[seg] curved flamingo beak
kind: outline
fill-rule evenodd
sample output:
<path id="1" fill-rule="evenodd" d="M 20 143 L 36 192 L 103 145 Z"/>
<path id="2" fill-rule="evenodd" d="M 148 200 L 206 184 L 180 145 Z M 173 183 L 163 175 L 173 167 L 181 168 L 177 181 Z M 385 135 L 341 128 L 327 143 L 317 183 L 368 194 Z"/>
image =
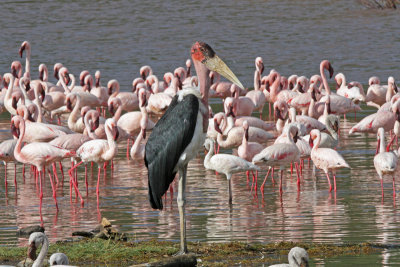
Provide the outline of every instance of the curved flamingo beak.
<path id="1" fill-rule="evenodd" d="M 68 102 L 66 104 L 67 110 L 71 112 L 72 110 L 72 104 L 70 99 L 68 98 L 66 101 Z"/>
<path id="2" fill-rule="evenodd" d="M 234 106 L 230 105 L 228 107 L 228 112 L 225 114 L 228 116 L 232 116 L 234 119 L 236 117 L 233 111 L 233 107 Z"/>
<path id="3" fill-rule="evenodd" d="M 219 124 L 218 123 L 214 118 L 214 127 L 216 131 L 222 135 L 223 135 L 223 134 L 220 128 L 219 129 Z"/>
<path id="4" fill-rule="evenodd" d="M 395 82 L 394 85 L 394 90 L 397 94 L 398 92 L 398 88 Z"/>
<path id="5" fill-rule="evenodd" d="M 19 128 L 16 127 L 13 121 L 11 124 L 11 131 L 13 135 L 17 138 L 19 138 L 20 134 Z"/>
<path id="6" fill-rule="evenodd" d="M 275 110 L 275 114 L 278 119 L 284 120 L 284 119 L 279 108 L 276 108 Z"/>
<path id="7" fill-rule="evenodd" d="M 32 116 L 32 113 L 28 111 L 28 120 L 32 122 L 36 122 L 35 121 Z"/>
<path id="8" fill-rule="evenodd" d="M 112 95 L 112 89 L 114 89 L 110 86 L 109 88 L 108 86 L 108 95 Z"/>
<path id="9" fill-rule="evenodd" d="M 115 125 L 114 128 L 114 140 L 117 140 L 119 136 L 119 132 L 117 127 Z"/>
<path id="10" fill-rule="evenodd" d="M 260 74 L 262 74 L 264 70 L 264 65 L 261 61 L 260 66 Z"/>
<path id="11" fill-rule="evenodd" d="M 310 147 L 313 148 L 313 137 L 314 136 L 310 135 L 309 142 Z"/>
<path id="12" fill-rule="evenodd" d="M 67 86 L 69 84 L 71 80 L 68 72 L 67 72 L 64 78 L 64 81 Z"/>
<path id="13" fill-rule="evenodd" d="M 334 73 L 334 70 L 331 64 L 329 62 L 329 67 L 328 68 L 330 76 L 331 79 Z"/>
<path id="14" fill-rule="evenodd" d="M 110 113 L 110 114 L 114 116 L 115 113 L 114 106 L 112 103 L 108 106 L 108 109 Z"/>
<path id="15" fill-rule="evenodd" d="M 39 78 L 42 82 L 44 79 L 44 70 L 41 70 L 39 74 Z"/>
<path id="16" fill-rule="evenodd" d="M 95 87 L 100 87 L 100 80 L 101 79 L 97 78 L 95 80 Z"/>
<path id="17" fill-rule="evenodd" d="M 17 101 L 15 97 L 12 97 L 12 107 L 15 109 L 17 109 Z"/>
<path id="18" fill-rule="evenodd" d="M 312 90 L 311 93 L 312 99 L 316 102 L 317 102 L 316 95 L 316 94 L 315 90 Z"/>
<path id="19" fill-rule="evenodd" d="M 34 261 L 35 261 L 37 257 L 36 254 L 36 249 L 35 242 L 32 242 L 29 246 L 27 253 L 27 257 Z"/>
<path id="20" fill-rule="evenodd" d="M 146 139 L 146 129 L 142 128 L 141 130 L 143 138 L 144 139 Z"/>
<path id="21" fill-rule="evenodd" d="M 12 68 L 12 75 L 16 78 L 18 78 L 18 76 L 16 68 Z"/>
<path id="22" fill-rule="evenodd" d="M 21 59 L 23 55 L 23 51 L 25 50 L 25 45 L 24 45 L 20 47 L 19 50 L 19 55 Z"/>
<path id="23" fill-rule="evenodd" d="M 249 140 L 249 128 L 246 128 L 245 133 L 245 138 L 248 142 Z"/>

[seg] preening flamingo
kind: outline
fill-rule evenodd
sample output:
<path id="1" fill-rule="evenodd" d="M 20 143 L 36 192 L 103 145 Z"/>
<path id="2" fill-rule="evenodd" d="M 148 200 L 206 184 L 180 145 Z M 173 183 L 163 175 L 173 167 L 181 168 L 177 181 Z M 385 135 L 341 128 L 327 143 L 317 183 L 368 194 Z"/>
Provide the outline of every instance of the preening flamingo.
<path id="1" fill-rule="evenodd" d="M 232 191 L 231 178 L 232 174 L 245 171 L 260 171 L 260 168 L 252 163 L 240 157 L 228 154 L 220 154 L 214 155 L 214 141 L 211 139 L 206 139 L 205 146 L 208 152 L 204 159 L 204 167 L 207 169 L 214 170 L 220 173 L 224 173 L 226 175 L 228 182 L 229 204 L 232 204 Z"/>
<path id="2" fill-rule="evenodd" d="M 321 132 L 317 129 L 315 129 L 310 132 L 310 137 L 309 141 L 312 148 L 311 153 L 311 158 L 318 169 L 322 169 L 326 174 L 329 185 L 329 192 L 331 192 L 332 188 L 329 175 L 329 171 L 331 171 L 333 175 L 334 179 L 334 190 L 336 193 L 336 170 L 342 168 L 350 168 L 350 167 L 340 154 L 336 151 L 332 149 L 328 148 L 320 148 L 321 136 Z"/>
<path id="3" fill-rule="evenodd" d="M 288 258 L 289 264 L 277 264 L 271 265 L 268 267 L 308 267 L 309 265 L 309 257 L 307 252 L 305 249 L 298 247 L 294 247 L 289 251 Z"/>

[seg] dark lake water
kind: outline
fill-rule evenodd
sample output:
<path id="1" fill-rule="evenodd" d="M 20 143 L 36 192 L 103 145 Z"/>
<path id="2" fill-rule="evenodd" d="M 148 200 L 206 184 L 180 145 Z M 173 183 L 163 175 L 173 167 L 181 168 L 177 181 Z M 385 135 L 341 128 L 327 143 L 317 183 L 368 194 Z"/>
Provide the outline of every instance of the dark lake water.
<path id="1" fill-rule="evenodd" d="M 262 55 L 267 70 L 274 68 L 284 75 L 296 74 L 310 76 L 319 72 L 319 64 L 322 59 L 330 59 L 336 72 L 343 72 L 349 81 L 356 80 L 366 84 L 370 76 L 377 75 L 385 82 L 390 75 L 399 78 L 399 65 L 400 29 L 398 25 L 399 12 L 388 10 L 366 10 L 355 1 L 231 1 L 218 3 L 214 1 L 124 1 L 0 1 L 0 73 L 9 72 L 11 62 L 18 59 L 18 49 L 23 40 L 29 40 L 32 47 L 32 76 L 36 79 L 38 65 L 45 62 L 51 70 L 55 62 L 62 62 L 75 75 L 85 68 L 92 73 L 99 68 L 102 72 L 104 86 L 109 79 L 118 79 L 123 90 L 130 90 L 132 80 L 138 76 L 141 65 L 150 65 L 158 76 L 183 64 L 189 56 L 190 45 L 198 39 L 210 44 L 227 63 L 246 87 L 253 87 L 254 58 Z M 279 197 L 278 186 L 267 183 L 264 199 L 251 193 L 244 174 L 238 174 L 233 177 L 233 208 L 228 207 L 226 178 L 204 169 L 202 152 L 189 166 L 187 192 L 187 223 L 189 240 L 224 242 L 234 240 L 253 242 L 298 241 L 335 243 L 374 242 L 399 245 L 400 227 L 399 192 L 395 201 L 391 196 L 391 179 L 385 180 L 385 199 L 381 199 L 379 179 L 373 166 L 373 160 L 376 137 L 372 135 L 346 136 L 353 123 L 374 110 L 364 110 L 355 120 L 351 115 L 341 125 L 342 134 L 339 151 L 353 168 L 338 172 L 338 194 L 329 193 L 323 172 L 313 176 L 310 168 L 306 167 L 300 193 L 297 189 L 295 179 L 285 172 L 283 197 Z M 96 168 L 90 181 L 89 195 L 83 208 L 77 203 L 70 204 L 68 183 L 58 191 L 60 210 L 57 214 L 51 196 L 51 187 L 46 180 L 42 219 L 51 242 L 70 236 L 73 231 L 92 229 L 104 215 L 123 231 L 133 234 L 139 240 L 154 238 L 179 241 L 179 220 L 176 198 L 167 202 L 165 210 L 161 212 L 151 210 L 147 197 L 147 171 L 141 162 L 127 161 L 124 156 L 125 143 L 121 143 L 113 174 L 109 171 L 101 181 L 99 209 L 95 198 Z M 27 239 L 16 237 L 15 231 L 21 227 L 41 222 L 35 184 L 27 173 L 24 182 L 18 165 L 18 192 L 14 188 L 11 177 L 7 196 L 5 192 L 4 183 L 0 182 L 0 245 L 24 245 Z M 362 257 L 341 257 L 327 260 L 315 259 L 317 266 L 342 266 L 365 262 L 380 266 L 400 264 L 399 250 L 388 250 L 381 254 Z M 8 114 L 2 114 L 2 130 L 9 127 Z M 213 108 L 220 109 L 220 104 L 214 100 Z"/>

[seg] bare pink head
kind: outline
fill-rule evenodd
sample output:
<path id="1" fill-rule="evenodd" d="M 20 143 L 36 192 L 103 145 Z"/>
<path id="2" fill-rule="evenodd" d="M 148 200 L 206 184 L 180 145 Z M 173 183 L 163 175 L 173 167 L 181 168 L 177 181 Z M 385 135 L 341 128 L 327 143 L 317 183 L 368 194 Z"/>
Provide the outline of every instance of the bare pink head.
<path id="1" fill-rule="evenodd" d="M 19 54 L 22 59 L 23 53 L 23 52 L 25 49 L 30 56 L 31 47 L 29 42 L 28 41 L 24 41 L 21 45 L 19 49 Z"/>
<path id="2" fill-rule="evenodd" d="M 63 65 L 62 63 L 56 63 L 54 66 L 53 71 L 54 69 L 54 76 L 58 81 L 59 79 L 59 73 L 60 69 L 64 66 Z"/>
<path id="3" fill-rule="evenodd" d="M 101 74 L 100 70 L 97 70 L 95 73 L 95 87 L 100 87 L 100 82 Z"/>
<path id="4" fill-rule="evenodd" d="M 144 67 L 143 65 L 140 69 L 140 74 L 141 78 L 145 80 L 147 76 L 152 75 L 153 73 L 152 68 L 150 66 L 146 65 Z"/>
<path id="5" fill-rule="evenodd" d="M 70 75 L 67 68 L 66 67 L 62 67 L 58 72 L 58 77 L 63 79 L 64 83 L 68 85 L 71 79 L 70 80 Z"/>
<path id="6" fill-rule="evenodd" d="M 261 74 L 262 76 L 264 69 L 263 59 L 261 57 L 257 57 L 255 60 L 255 65 L 256 69 L 260 72 L 260 76 Z"/>
<path id="7" fill-rule="evenodd" d="M 139 86 L 139 84 L 143 84 L 146 82 L 141 78 L 135 78 L 132 83 L 132 92 L 136 92 L 138 84 Z"/>
<path id="8" fill-rule="evenodd" d="M 118 90 L 119 92 L 119 84 L 117 80 L 115 79 L 111 80 L 110 80 L 107 85 L 108 93 L 110 95 L 112 94 L 114 90 Z"/>
<path id="9" fill-rule="evenodd" d="M 91 75 L 86 75 L 84 79 L 84 90 L 87 90 L 89 93 L 93 87 L 93 79 Z"/>
<path id="10" fill-rule="evenodd" d="M 11 69 L 12 75 L 16 78 L 21 78 L 22 76 L 22 65 L 20 61 L 13 61 L 11 65 Z"/>
<path id="11" fill-rule="evenodd" d="M 85 77 L 88 75 L 90 75 L 89 71 L 85 70 L 81 71 L 79 78 L 80 82 L 80 86 L 84 86 L 85 84 Z"/>
<path id="12" fill-rule="evenodd" d="M 374 84 L 378 84 L 379 86 L 380 82 L 380 80 L 377 76 L 373 76 L 369 78 L 369 86 L 373 85 Z"/>
<path id="13" fill-rule="evenodd" d="M 120 99 L 118 98 L 113 98 L 110 102 L 108 106 L 108 109 L 111 115 L 114 116 L 116 109 L 118 109 L 118 107 L 122 105 L 122 103 Z"/>
<path id="14" fill-rule="evenodd" d="M 274 105 L 273 104 L 275 114 L 278 119 L 285 120 L 287 116 L 288 112 L 288 106 L 286 102 L 282 100 L 279 100 L 275 102 Z"/>

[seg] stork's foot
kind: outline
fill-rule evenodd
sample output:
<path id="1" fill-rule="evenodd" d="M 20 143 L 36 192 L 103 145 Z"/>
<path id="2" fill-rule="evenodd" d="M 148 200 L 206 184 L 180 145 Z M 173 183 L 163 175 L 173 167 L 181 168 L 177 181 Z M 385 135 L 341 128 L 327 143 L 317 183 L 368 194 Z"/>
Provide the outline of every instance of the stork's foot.
<path id="1" fill-rule="evenodd" d="M 179 256 L 188 254 L 188 252 L 187 247 L 186 249 L 182 249 L 172 256 L 176 257 L 174 256 Z"/>

